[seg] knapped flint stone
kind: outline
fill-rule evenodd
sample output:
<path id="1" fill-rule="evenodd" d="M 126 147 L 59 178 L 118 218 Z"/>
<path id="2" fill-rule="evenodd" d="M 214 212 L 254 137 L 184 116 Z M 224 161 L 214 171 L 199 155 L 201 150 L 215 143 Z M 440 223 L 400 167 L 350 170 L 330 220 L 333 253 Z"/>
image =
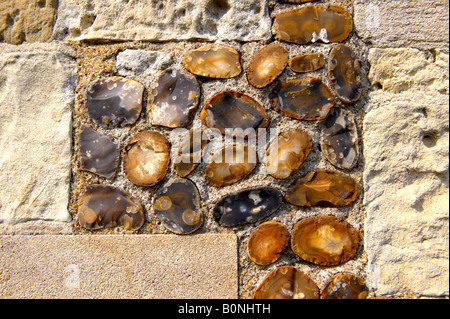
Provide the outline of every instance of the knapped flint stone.
<path id="1" fill-rule="evenodd" d="M 189 175 L 198 165 L 202 159 L 202 152 L 204 148 L 208 143 L 208 139 L 203 139 L 203 129 L 191 129 L 188 133 L 183 135 L 179 146 L 175 160 L 174 166 L 177 173 L 180 177 L 185 177 Z"/>
<path id="2" fill-rule="evenodd" d="M 253 57 L 247 70 L 247 77 L 250 84 L 257 88 L 264 88 L 273 82 L 284 70 L 288 62 L 288 52 L 280 45 L 272 43 L 259 50 Z"/>
<path id="3" fill-rule="evenodd" d="M 259 128 L 266 128 L 268 124 L 268 118 L 265 110 L 256 100 L 245 94 L 234 91 L 225 91 L 215 95 L 206 103 L 201 112 L 200 115 L 203 124 L 210 128 L 216 128 L 221 131 L 222 135 L 226 133 L 226 129 L 234 129 L 236 128 L 244 130 L 243 132 L 233 132 L 233 136 L 246 138 L 254 136 Z M 252 129 L 253 131 L 249 133 L 245 131 L 247 129 Z"/>
<path id="4" fill-rule="evenodd" d="M 119 77 L 113 77 L 95 81 L 88 88 L 86 94 L 86 105 L 89 116 L 98 124 L 106 126 L 121 126 L 134 124 L 139 117 L 142 109 L 142 103 L 144 88 L 142 84 L 136 81 Z"/>
<path id="5" fill-rule="evenodd" d="M 298 119 L 307 120 L 317 120 L 326 118 L 334 102 L 331 90 L 318 78 L 306 76 L 306 77 L 283 81 L 281 82 L 275 87 L 270 95 L 270 103 L 275 110 L 283 115 Z"/>
<path id="6" fill-rule="evenodd" d="M 260 265 L 267 265 L 276 261 L 287 246 L 289 242 L 289 232 L 283 224 L 275 221 L 267 221 L 257 226 L 251 233 L 247 243 L 248 256 L 256 263 Z"/>
<path id="7" fill-rule="evenodd" d="M 341 101 L 348 104 L 358 101 L 362 94 L 361 71 L 358 59 L 352 49 L 346 45 L 342 44 L 339 44 L 333 48 L 330 53 L 328 63 L 328 71 L 332 89 L 334 90 Z"/>
<path id="8" fill-rule="evenodd" d="M 330 266 L 338 265 L 347 261 L 355 255 L 359 245 L 359 235 L 355 228 L 344 220 L 333 216 L 316 216 L 302 219 L 294 225 L 291 235 L 291 249 L 302 259 L 319 265 Z"/>
<path id="9" fill-rule="evenodd" d="M 293 174 L 303 163 L 306 159 L 312 147 L 311 137 L 308 133 L 300 129 L 293 129 L 281 133 L 269 146 L 266 152 L 266 160 L 265 165 L 268 173 L 276 178 L 287 178 Z"/>
<path id="10" fill-rule="evenodd" d="M 119 158 L 119 144 L 114 142 L 113 139 L 96 131 L 89 126 L 83 126 L 79 134 L 80 160 L 81 169 L 86 170 L 101 176 L 108 178 L 112 178 L 115 176 Z"/>
<path id="11" fill-rule="evenodd" d="M 311 279 L 295 267 L 291 266 L 282 266 L 277 268 L 268 274 L 256 289 L 253 295 L 252 299 L 319 299 L 319 289 L 312 279 Z"/>
<path id="12" fill-rule="evenodd" d="M 360 277 L 350 273 L 336 273 L 325 285 L 321 291 L 321 299 L 366 299 L 369 293 L 369 290 L 365 283 L 364 279 Z"/>
<path id="13" fill-rule="evenodd" d="M 221 226 L 228 227 L 232 227 L 246 224 L 250 224 L 262 219 L 272 214 L 278 209 L 282 202 L 282 194 L 276 189 L 268 187 L 261 187 L 241 191 L 237 193 L 231 194 L 223 198 L 216 203 L 213 213 L 214 218 Z"/>
<path id="14" fill-rule="evenodd" d="M 209 184 L 215 187 L 223 187 L 235 183 L 249 175 L 255 168 L 257 163 L 256 149 L 252 146 L 240 144 L 234 144 L 223 148 L 212 156 L 211 162 L 205 167 L 205 178 Z"/>
<path id="15" fill-rule="evenodd" d="M 163 187 L 159 194 L 155 197 L 154 210 L 158 218 L 167 229 L 178 234 L 187 234 L 196 231 L 203 223 L 203 213 L 201 210 L 200 196 L 197 187 L 190 180 L 178 178 L 170 181 Z"/>
<path id="16" fill-rule="evenodd" d="M 307 54 L 296 56 L 289 61 L 289 66 L 294 72 L 301 73 L 305 73 L 315 71 L 323 67 L 325 63 L 325 58 L 323 53 L 311 53 Z"/>
<path id="17" fill-rule="evenodd" d="M 313 171 L 298 179 L 295 185 L 287 189 L 285 196 L 286 201 L 294 205 L 304 207 L 318 206 L 327 207 L 340 207 L 352 204 L 358 197 L 360 193 L 360 184 L 349 176 L 337 171 L 322 169 Z"/>
<path id="18" fill-rule="evenodd" d="M 124 149 L 123 158 L 123 165 L 126 176 L 134 184 L 142 186 L 154 186 L 163 180 L 166 174 L 170 160 L 170 145 L 165 136 L 160 133 L 153 131 L 143 131 L 134 135 L 128 142 Z"/>
<path id="19" fill-rule="evenodd" d="M 119 226 L 129 230 L 137 230 L 144 224 L 145 217 L 142 205 L 131 200 L 129 196 L 119 189 L 103 185 L 88 185 L 79 200 L 78 209 L 78 221 L 81 226 L 89 230 L 94 230 L 104 228 L 109 228 Z"/>
<path id="20" fill-rule="evenodd" d="M 313 43 L 319 40 L 325 43 L 334 42 L 340 42 L 344 41 L 352 30 L 353 24 L 352 17 L 343 7 L 335 5 L 321 6 L 316 6 L 310 5 L 283 12 L 275 16 L 273 27 L 273 32 L 277 40 L 301 44 Z"/>
<path id="21" fill-rule="evenodd" d="M 339 168 L 351 170 L 356 164 L 358 160 L 358 156 L 359 152 L 358 147 L 358 136 L 356 124 L 354 116 L 350 112 L 340 108 L 336 108 L 330 116 L 329 115 L 325 122 L 325 128 L 322 132 L 320 141 L 321 149 L 323 153 L 330 163 Z"/>
<path id="22" fill-rule="evenodd" d="M 148 113 L 153 125 L 159 125 L 171 128 L 188 126 L 192 121 L 200 99 L 200 87 L 197 80 L 194 76 L 185 74 L 175 69 L 169 69 L 162 74 L 156 83 L 157 85 L 151 92 L 151 96 Z"/>
<path id="23" fill-rule="evenodd" d="M 243 71 L 239 61 L 240 57 L 239 53 L 233 48 L 226 46 L 217 46 L 208 44 L 197 49 L 191 50 L 186 53 L 183 60 L 183 64 L 188 71 L 196 75 L 206 77 L 223 79 L 236 77 L 238 75 Z"/>

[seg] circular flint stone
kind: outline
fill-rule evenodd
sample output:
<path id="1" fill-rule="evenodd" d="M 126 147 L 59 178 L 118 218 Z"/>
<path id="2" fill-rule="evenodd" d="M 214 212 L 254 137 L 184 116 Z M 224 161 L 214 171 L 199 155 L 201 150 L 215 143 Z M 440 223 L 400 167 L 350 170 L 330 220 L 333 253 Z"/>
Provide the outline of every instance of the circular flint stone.
<path id="1" fill-rule="evenodd" d="M 221 226 L 230 227 L 253 223 L 270 215 L 278 209 L 282 202 L 282 194 L 276 189 L 268 187 L 261 187 L 259 188 L 248 189 L 240 192 L 228 195 L 216 203 L 213 213 L 214 218 Z"/>
<path id="2" fill-rule="evenodd" d="M 200 97 L 200 87 L 197 80 L 194 76 L 183 73 L 175 69 L 169 69 L 164 72 L 157 81 L 157 85 L 152 91 L 152 98 L 150 99 L 149 116 L 151 115 L 152 124 L 159 125 L 171 128 L 188 126 L 192 121 L 198 105 Z"/>
<path id="3" fill-rule="evenodd" d="M 166 138 L 160 133 L 152 131 L 144 131 L 138 133 L 132 137 L 124 148 L 123 161 L 123 165 L 126 176 L 134 184 L 142 186 L 152 186 L 157 184 L 163 180 L 166 174 L 170 160 L 170 145 Z"/>
<path id="4" fill-rule="evenodd" d="M 319 290 L 316 284 L 307 276 L 295 267 L 289 266 L 282 266 L 269 273 L 257 288 L 254 293 L 252 299 L 319 299 Z"/>
<path id="5" fill-rule="evenodd" d="M 321 292 L 321 299 L 366 299 L 369 293 L 368 287 L 366 285 L 364 279 L 353 274 L 349 273 L 337 273 L 326 283 Z"/>
<path id="6" fill-rule="evenodd" d="M 178 234 L 186 234 L 191 233 L 200 228 L 203 223 L 203 214 L 200 208 L 200 196 L 197 188 L 194 183 L 187 179 L 178 178 L 171 181 L 163 187 L 161 191 L 156 197 L 153 207 L 158 218 L 167 229 Z"/>
<path id="7" fill-rule="evenodd" d="M 291 238 L 291 246 L 293 251 L 302 259 L 319 265 L 328 266 L 332 266 L 342 264 L 354 256 L 357 250 L 359 243 L 359 238 L 358 233 L 355 228 L 345 221 L 339 218 L 332 216 L 317 216 L 303 219 L 296 223 L 293 228 Z"/>
<path id="8" fill-rule="evenodd" d="M 137 230 L 142 226 L 145 220 L 145 215 L 141 204 L 136 203 L 131 200 L 127 194 L 120 190 L 110 186 L 100 185 L 90 185 L 86 187 L 85 191 L 80 198 L 78 206 L 78 219 L 79 223 L 82 227 L 90 230 L 94 230 L 102 228 L 120 226 L 126 229 Z"/>
<path id="9" fill-rule="evenodd" d="M 331 108 L 334 104 L 333 96 L 331 90 L 318 78 L 306 76 L 301 78 L 283 81 L 278 84 L 271 93 L 270 98 L 271 105 L 277 112 L 295 119 L 310 120 L 318 120 L 326 118 Z"/>
<path id="10" fill-rule="evenodd" d="M 139 117 L 142 110 L 142 105 L 144 86 L 140 83 L 136 81 L 119 77 L 112 77 L 97 81 L 90 85 L 86 94 L 87 99 L 86 104 L 88 115 L 97 123 L 106 126 L 121 126 L 134 124 Z"/>
<path id="11" fill-rule="evenodd" d="M 256 263 L 260 265 L 267 265 L 276 261 L 287 246 L 289 242 L 289 232 L 283 224 L 275 221 L 268 221 L 261 224 L 254 229 L 250 235 L 247 246 L 249 257 Z"/>
<path id="12" fill-rule="evenodd" d="M 245 138 L 257 136 L 258 128 L 266 128 L 268 124 L 268 118 L 265 109 L 254 99 L 242 93 L 234 91 L 225 91 L 214 95 L 203 108 L 200 114 L 201 119 L 204 125 L 210 128 L 217 128 L 223 134 L 227 133 L 226 129 L 234 129 L 231 135 L 235 137 L 241 137 Z M 250 128 L 250 132 L 245 130 Z"/>

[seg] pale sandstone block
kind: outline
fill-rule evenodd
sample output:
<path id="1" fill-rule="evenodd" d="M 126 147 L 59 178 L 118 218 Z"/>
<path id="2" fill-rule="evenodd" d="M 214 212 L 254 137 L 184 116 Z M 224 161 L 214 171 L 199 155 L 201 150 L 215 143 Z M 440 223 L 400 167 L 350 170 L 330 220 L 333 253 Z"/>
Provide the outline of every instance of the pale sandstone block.
<path id="1" fill-rule="evenodd" d="M 449 4 L 448 0 L 420 0 L 416 1 L 404 0 L 354 0 L 354 23 L 356 32 L 366 41 L 371 41 L 376 47 L 404 47 L 427 48 L 448 48 L 449 28 Z"/>
<path id="2" fill-rule="evenodd" d="M 58 0 L 2 0 L 0 3 L 0 41 L 4 41 L 8 43 L 19 44 L 25 41 L 29 42 L 42 41 L 48 41 L 51 37 L 57 13 L 58 5 Z"/>
<path id="3" fill-rule="evenodd" d="M 0 295 L 4 298 L 181 298 L 237 298 L 238 288 L 237 265 L 237 240 L 234 234 L 202 234 L 189 236 L 167 235 L 100 235 L 96 236 L 50 235 L 27 236 L 23 235 L 7 236 L 0 236 Z"/>
<path id="4" fill-rule="evenodd" d="M 73 97 L 76 84 L 76 66 L 73 60 L 60 53 L 25 53 L 8 53 L 0 55 L 0 204 L 0 223 L 13 224 L 26 221 L 41 220 L 61 222 L 69 222 L 71 218 L 67 208 L 68 204 L 71 172 L 71 122 Z"/>
<path id="5" fill-rule="evenodd" d="M 364 178 L 366 215 L 364 243 L 368 258 L 368 281 L 377 294 L 425 296 L 433 297 L 449 295 L 449 284 L 448 244 L 449 236 L 449 192 L 448 188 L 449 148 L 448 54 L 438 51 L 435 56 L 415 49 L 370 49 L 369 60 L 372 66 L 369 77 L 375 89 L 370 93 L 364 123 L 364 151 L 365 161 Z"/>
<path id="6" fill-rule="evenodd" d="M 205 40 L 229 40 L 244 41 L 267 40 L 271 38 L 271 21 L 268 11 L 268 0 L 202 0 L 132 1 L 98 0 L 93 1 L 81 0 L 63 0 L 59 2 L 58 19 L 55 25 L 54 38 L 63 39 L 67 37 L 71 40 L 142 40 L 155 41 L 188 40 L 200 39 Z"/>

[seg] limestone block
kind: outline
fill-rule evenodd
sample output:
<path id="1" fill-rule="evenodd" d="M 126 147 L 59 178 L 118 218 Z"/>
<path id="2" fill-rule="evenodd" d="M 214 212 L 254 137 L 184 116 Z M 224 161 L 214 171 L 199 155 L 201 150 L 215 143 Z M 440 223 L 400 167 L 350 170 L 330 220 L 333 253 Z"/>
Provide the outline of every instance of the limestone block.
<path id="1" fill-rule="evenodd" d="M 72 235 L 0 236 L 0 297 L 5 298 L 192 298 L 237 298 L 238 288 L 237 265 L 237 240 L 234 234 L 205 234 L 189 236 L 167 235 L 137 235 L 109 235 L 87 236 Z"/>
<path id="2" fill-rule="evenodd" d="M 157 71 L 164 70 L 173 63 L 173 59 L 171 54 L 162 52 L 155 51 L 137 50 L 128 49 L 118 53 L 116 65 L 119 75 L 127 76 L 132 75 L 143 75 L 148 76 L 154 75 Z"/>
<path id="3" fill-rule="evenodd" d="M 60 53 L 25 53 L 7 53 L 0 55 L 0 201 L 0 223 L 13 224 L 34 220 L 58 221 L 67 222 L 71 220 L 67 207 L 68 206 L 71 170 L 71 110 L 76 82 L 76 66 L 73 60 Z"/>
<path id="4" fill-rule="evenodd" d="M 58 17 L 55 27 L 54 37 L 58 39 L 68 38 L 72 40 L 138 40 L 161 41 L 202 39 L 207 40 L 231 40 L 242 41 L 269 40 L 271 36 L 270 28 L 271 22 L 268 11 L 268 0 L 169 0 L 165 1 L 153 0 L 149 1 L 101 0 L 63 0 L 59 2 Z"/>
<path id="5" fill-rule="evenodd" d="M 368 280 L 378 294 L 425 296 L 449 296 L 449 284 L 448 244 L 449 236 L 449 192 L 448 188 L 449 148 L 448 53 L 437 51 L 435 55 L 415 49 L 371 49 L 368 56 L 371 67 L 369 77 L 374 89 L 370 93 L 364 123 L 364 154 L 365 160 L 364 179 L 366 216 L 364 245 L 368 258 Z"/>
<path id="6" fill-rule="evenodd" d="M 29 42 L 42 41 L 44 42 L 50 39 L 55 21 L 58 7 L 58 0 L 2 0 L 0 3 L 0 41 L 5 41 L 14 44 L 19 44 L 25 41 Z"/>
<path id="7" fill-rule="evenodd" d="M 406 0 L 354 0 L 354 23 L 356 32 L 366 41 L 371 41 L 376 47 L 404 47 L 427 48 L 448 48 L 449 28 L 449 4 L 448 0 L 418 0 L 414 1 Z"/>

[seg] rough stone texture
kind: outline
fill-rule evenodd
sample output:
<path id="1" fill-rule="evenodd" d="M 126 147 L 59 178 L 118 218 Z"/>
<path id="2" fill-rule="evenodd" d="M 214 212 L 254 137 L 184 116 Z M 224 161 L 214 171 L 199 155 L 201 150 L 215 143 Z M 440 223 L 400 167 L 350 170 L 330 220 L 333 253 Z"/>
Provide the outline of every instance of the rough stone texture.
<path id="1" fill-rule="evenodd" d="M 237 241 L 235 235 L 208 234 L 188 236 L 166 235 L 110 235 L 88 236 L 41 235 L 35 236 L 0 236 L 0 297 L 5 298 L 237 298 Z"/>
<path id="2" fill-rule="evenodd" d="M 194 39 L 215 40 L 233 40 L 242 41 L 269 40 L 271 36 L 270 30 L 271 22 L 268 11 L 267 0 L 172 0 L 164 1 L 154 0 L 150 1 L 82 0 L 62 0 L 59 5 L 58 14 L 54 35 L 55 39 L 63 39 L 68 35 L 70 40 L 138 40 L 161 41 Z"/>
<path id="3" fill-rule="evenodd" d="M 14 44 L 19 44 L 25 41 L 29 42 L 42 41 L 46 41 L 50 39 L 55 21 L 58 7 L 58 0 L 2 0 L 0 4 L 0 41 L 5 41 Z"/>
<path id="4" fill-rule="evenodd" d="M 71 171 L 71 110 L 76 82 L 75 62 L 62 54 L 54 53 L 8 53 L 0 55 L 0 186 L 0 223 L 12 224 L 34 220 L 69 222 L 71 218 L 68 212 L 69 186 Z"/>
<path id="5" fill-rule="evenodd" d="M 354 23 L 357 34 L 362 37 L 365 41 L 369 41 L 377 47 L 406 47 L 425 48 L 448 48 L 449 30 L 449 0 L 418 0 L 414 1 L 406 0 L 354 0 Z"/>
<path id="6" fill-rule="evenodd" d="M 173 59 L 170 54 L 156 51 L 137 50 L 127 49 L 117 54 L 117 58 L 116 65 L 119 75 L 127 76 L 136 75 L 152 76 L 158 71 L 163 70 L 173 63 Z"/>
<path id="7" fill-rule="evenodd" d="M 366 216 L 365 227 L 365 248 L 368 258 L 368 279 L 370 286 L 380 295 L 449 296 L 449 284 L 448 244 L 449 236 L 449 191 L 448 187 L 449 151 L 449 102 L 448 98 L 449 64 L 449 54 L 438 50 L 433 54 L 415 49 L 371 49 L 368 56 L 371 67 L 369 78 L 374 88 L 369 95 L 364 124 L 364 144 L 365 162 L 364 179 Z"/>

